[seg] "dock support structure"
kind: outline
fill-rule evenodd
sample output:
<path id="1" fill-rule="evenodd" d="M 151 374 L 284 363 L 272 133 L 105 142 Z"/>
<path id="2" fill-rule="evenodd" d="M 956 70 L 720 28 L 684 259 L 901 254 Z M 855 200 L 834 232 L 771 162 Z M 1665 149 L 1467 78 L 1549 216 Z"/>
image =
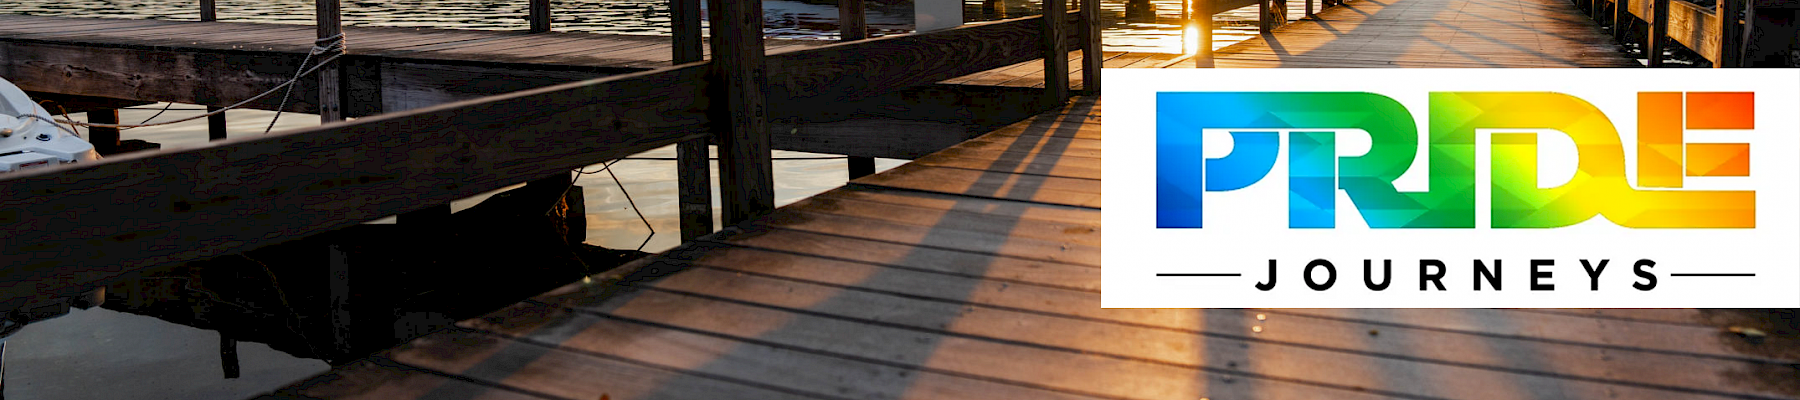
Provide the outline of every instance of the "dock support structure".
<path id="1" fill-rule="evenodd" d="M 199 2 L 200 20 L 204 22 L 217 21 L 216 4 L 216 0 L 200 0 Z"/>
<path id="2" fill-rule="evenodd" d="M 1655 0 L 1652 4 L 1652 11 L 1653 17 L 1650 25 L 1649 36 L 1644 45 L 1649 67 L 1662 67 L 1664 62 L 1663 50 L 1668 44 L 1670 40 L 1668 33 L 1669 12 L 1670 0 Z"/>
<path id="3" fill-rule="evenodd" d="M 1742 67 L 1743 56 L 1746 50 L 1745 45 L 1749 40 L 1749 23 L 1754 20 L 1752 15 L 1754 8 L 1747 4 L 1748 0 L 1719 0 L 1717 9 L 1720 20 L 1720 34 L 1719 61 L 1714 63 L 1715 68 L 1733 68 Z"/>
<path id="4" fill-rule="evenodd" d="M 676 143 L 676 160 L 678 191 L 678 208 L 680 224 L 680 238 L 685 242 L 713 232 L 714 212 L 712 196 L 711 157 L 707 138 L 699 138 Z M 673 63 L 677 65 L 704 61 L 704 44 L 701 25 L 701 0 L 670 0 L 673 40 Z"/>
<path id="5" fill-rule="evenodd" d="M 534 33 L 550 32 L 551 28 L 551 15 L 550 0 L 529 0 L 528 21 L 529 19 L 529 32 Z"/>
<path id="6" fill-rule="evenodd" d="M 1096 96 L 1100 94 L 1101 82 L 1101 73 L 1105 59 L 1102 44 L 1101 18 L 1099 4 L 1100 0 L 1080 0 L 1080 12 L 1082 23 L 1082 37 L 1083 73 L 1083 94 Z"/>
<path id="7" fill-rule="evenodd" d="M 207 117 L 209 140 L 213 141 L 222 140 L 227 137 L 227 133 L 228 125 L 225 112 L 221 112 Z M 210 106 L 206 108 L 207 112 L 215 112 L 223 108 Z"/>
<path id="8" fill-rule="evenodd" d="M 863 0 L 838 0 L 838 8 L 840 27 L 840 40 L 846 42 L 867 39 L 867 27 L 865 19 L 865 4 Z M 847 158 L 848 170 L 848 179 L 855 179 L 874 174 L 876 169 L 874 157 L 850 156 Z"/>
<path id="9" fill-rule="evenodd" d="M 120 132 L 119 128 L 101 127 L 89 127 L 87 140 L 93 145 L 96 152 L 102 155 L 111 155 L 119 152 L 120 142 Z M 114 108 L 100 108 L 87 111 L 88 122 L 96 124 L 109 124 L 116 125 L 120 123 L 118 109 Z"/>
<path id="10" fill-rule="evenodd" d="M 1045 96 L 1046 104 L 1060 104 L 1069 98 L 1068 65 L 1068 50 L 1066 42 L 1065 21 L 1067 17 L 1066 0 L 1045 0 L 1043 4 L 1043 18 L 1044 24 L 1042 41 L 1044 52 L 1044 62 Z"/>
<path id="11" fill-rule="evenodd" d="M 763 90 L 767 82 L 762 31 L 762 0 L 708 0 L 711 32 L 710 42 L 713 58 L 710 64 L 714 91 L 713 106 L 720 149 L 721 188 L 724 224 L 733 225 L 769 213 L 774 209 L 774 198 L 770 135 L 766 119 L 766 99 Z"/>
<path id="12" fill-rule="evenodd" d="M 1198 43 L 1194 57 L 1196 68 L 1211 68 L 1215 67 L 1213 52 L 1213 27 L 1211 11 L 1213 7 L 1212 0 L 1190 0 L 1188 24 L 1196 27 Z"/>

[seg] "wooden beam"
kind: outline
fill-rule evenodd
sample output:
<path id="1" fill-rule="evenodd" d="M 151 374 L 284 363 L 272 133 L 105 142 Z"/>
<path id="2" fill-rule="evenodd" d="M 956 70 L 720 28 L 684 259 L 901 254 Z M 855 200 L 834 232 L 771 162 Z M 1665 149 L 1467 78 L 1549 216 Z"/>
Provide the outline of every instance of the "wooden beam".
<path id="1" fill-rule="evenodd" d="M 1084 93 L 1090 95 L 1099 95 L 1101 87 L 1101 74 L 1105 57 L 1102 44 L 1102 17 L 1099 6 L 1100 0 L 1080 0 L 1082 29 L 1083 81 Z"/>
<path id="2" fill-rule="evenodd" d="M 1067 35 L 1065 21 L 1067 17 L 1066 0 L 1043 0 L 1043 13 L 1042 35 L 1044 66 L 1045 94 L 1047 103 L 1060 104 L 1069 97 L 1068 66 L 1068 47 L 1065 39 Z"/>
<path id="3" fill-rule="evenodd" d="M 120 142 L 120 132 L 119 128 L 97 127 L 90 127 L 88 131 L 88 140 L 93 146 L 96 152 L 102 155 L 110 155 L 119 152 Z M 115 125 L 120 124 L 118 109 L 108 108 L 89 110 L 87 116 L 89 122 L 99 124 L 110 124 Z"/>
<path id="4" fill-rule="evenodd" d="M 551 32 L 551 13 L 550 0 L 529 0 L 528 12 L 529 28 L 529 32 L 536 33 Z"/>
<path id="5" fill-rule="evenodd" d="M 1196 52 L 1194 59 L 1197 68 L 1211 68 L 1215 67 L 1213 47 L 1213 35 L 1212 10 L 1217 6 L 1213 4 L 1219 0 L 1189 0 L 1193 2 L 1190 7 L 1189 24 L 1193 25 L 1197 31 L 1198 41 Z"/>
<path id="6" fill-rule="evenodd" d="M 200 20 L 209 22 L 217 20 L 216 4 L 216 0 L 199 0 L 200 16 Z"/>
<path id="7" fill-rule="evenodd" d="M 768 100 L 775 107 L 815 107 L 857 100 L 912 86 L 928 84 L 1041 58 L 1045 55 L 1042 46 L 1050 40 L 1042 34 L 1042 16 L 1034 16 L 1001 21 L 971 24 L 933 32 L 888 36 L 849 43 L 842 43 L 770 55 L 766 59 L 769 71 Z"/>
<path id="8" fill-rule="evenodd" d="M 764 56 L 761 0 L 709 0 L 712 59 L 711 81 L 714 86 L 714 109 L 717 113 L 716 124 L 721 151 L 720 160 L 723 218 L 725 225 L 733 225 L 765 214 L 774 210 L 774 196 L 770 138 L 766 118 L 766 100 L 763 90 L 768 79 Z"/>
<path id="9" fill-rule="evenodd" d="M 321 60 L 322 66 L 317 73 L 318 91 L 318 113 L 322 122 L 326 123 L 343 120 L 341 104 L 340 73 L 336 61 Z M 334 40 L 341 40 L 342 32 L 339 0 L 316 0 L 316 17 L 317 37 L 322 44 L 328 43 Z M 317 57 L 329 57 L 334 52 L 329 52 Z"/>
<path id="10" fill-rule="evenodd" d="M 1649 35 L 1645 49 L 1649 67 L 1662 67 L 1664 57 L 1663 48 L 1667 47 L 1669 39 L 1668 33 L 1670 0 L 1654 0 L 1652 9 L 1653 15 L 1650 21 Z"/>
<path id="11" fill-rule="evenodd" d="M 578 82 L 291 131 L 229 139 L 201 147 L 165 152 L 148 152 L 11 174 L 0 179 L 0 193 L 31 194 L 0 197 L 0 265 L 1 301 L 70 295 L 141 268 L 226 254 L 448 202 L 560 171 L 566 171 L 701 136 L 709 121 L 704 64 Z"/>
<path id="12" fill-rule="evenodd" d="M 678 208 L 680 223 L 680 238 L 685 242 L 713 232 L 714 207 L 712 202 L 711 153 L 706 137 L 679 142 L 676 148 L 676 160 L 678 192 Z M 701 24 L 703 11 L 700 6 L 700 0 L 670 0 L 674 46 L 673 59 L 675 64 L 699 62 L 704 58 L 704 43 Z"/>

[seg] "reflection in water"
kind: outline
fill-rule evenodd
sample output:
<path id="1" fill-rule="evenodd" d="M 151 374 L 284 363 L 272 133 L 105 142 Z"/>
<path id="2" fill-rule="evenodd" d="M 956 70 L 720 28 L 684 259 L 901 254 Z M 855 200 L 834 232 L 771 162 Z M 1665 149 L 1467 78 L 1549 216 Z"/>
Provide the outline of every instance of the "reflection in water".
<path id="1" fill-rule="evenodd" d="M 352 0 L 342 3 L 343 20 L 346 25 L 497 30 L 526 30 L 526 0 L 434 0 L 366 1 Z M 1180 52 L 1183 48 L 1181 29 L 1182 0 L 1102 0 L 1104 44 L 1113 50 Z M 553 28 L 558 31 L 640 35 L 670 35 L 668 0 L 562 0 L 552 2 Z M 112 0 L 9 0 L 0 5 L 0 13 L 54 16 L 198 20 L 198 2 L 191 0 L 135 0 L 127 4 Z M 835 1 L 764 0 L 765 33 L 769 38 L 833 40 L 837 38 Z M 313 2 L 294 0 L 218 0 L 217 9 L 221 21 L 308 24 L 314 23 Z M 1040 15 L 1042 8 L 1039 0 L 965 0 L 964 20 L 972 22 Z M 910 2 L 869 2 L 867 20 L 874 36 L 911 32 L 914 12 Z M 1255 6 L 1216 15 L 1218 34 L 1215 45 L 1222 46 L 1254 36 Z M 1301 7 L 1290 7 L 1290 20 L 1296 20 Z"/>

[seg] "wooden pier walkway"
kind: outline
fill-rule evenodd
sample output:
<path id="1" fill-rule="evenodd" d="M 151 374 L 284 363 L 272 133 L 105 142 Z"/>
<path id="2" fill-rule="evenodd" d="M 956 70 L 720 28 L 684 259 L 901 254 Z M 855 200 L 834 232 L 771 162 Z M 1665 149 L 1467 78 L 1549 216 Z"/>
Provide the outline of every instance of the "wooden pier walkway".
<path id="1" fill-rule="evenodd" d="M 713 399 L 717 398 L 1052 399 L 1548 399 L 1790 398 L 1800 394 L 1793 366 L 1800 354 L 1769 354 L 1713 325 L 1741 323 L 1734 312 L 1686 310 L 1236 310 L 1100 309 L 1099 100 L 1078 98 L 1073 104 L 867 178 L 610 273 L 575 283 L 267 395 L 266 399 Z"/>

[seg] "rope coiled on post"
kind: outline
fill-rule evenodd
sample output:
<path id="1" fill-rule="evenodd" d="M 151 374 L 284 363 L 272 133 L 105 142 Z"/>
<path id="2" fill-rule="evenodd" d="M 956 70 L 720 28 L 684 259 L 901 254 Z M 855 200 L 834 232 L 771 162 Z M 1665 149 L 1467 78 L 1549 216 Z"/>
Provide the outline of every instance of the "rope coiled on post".
<path id="1" fill-rule="evenodd" d="M 125 124 L 101 124 L 69 120 L 65 114 L 63 119 L 55 121 L 87 127 L 127 129 L 166 125 L 196 120 L 223 113 L 238 108 L 287 88 L 281 104 L 277 109 L 276 119 L 291 95 L 291 89 L 301 78 L 310 75 L 344 55 L 347 50 L 343 33 L 328 37 L 317 39 L 314 45 L 308 52 L 292 78 L 261 93 L 244 100 L 219 109 L 195 116 L 168 121 L 153 123 Z M 315 56 L 328 55 L 316 65 L 307 68 Z M 273 128 L 274 120 L 269 127 Z"/>

